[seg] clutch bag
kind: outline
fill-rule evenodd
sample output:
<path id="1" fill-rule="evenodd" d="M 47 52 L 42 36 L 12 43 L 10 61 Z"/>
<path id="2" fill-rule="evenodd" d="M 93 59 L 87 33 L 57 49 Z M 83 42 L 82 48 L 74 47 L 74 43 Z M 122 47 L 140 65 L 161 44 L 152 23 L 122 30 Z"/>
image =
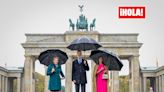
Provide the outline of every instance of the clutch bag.
<path id="1" fill-rule="evenodd" d="M 102 79 L 108 79 L 109 77 L 109 75 L 105 73 L 102 75 Z"/>

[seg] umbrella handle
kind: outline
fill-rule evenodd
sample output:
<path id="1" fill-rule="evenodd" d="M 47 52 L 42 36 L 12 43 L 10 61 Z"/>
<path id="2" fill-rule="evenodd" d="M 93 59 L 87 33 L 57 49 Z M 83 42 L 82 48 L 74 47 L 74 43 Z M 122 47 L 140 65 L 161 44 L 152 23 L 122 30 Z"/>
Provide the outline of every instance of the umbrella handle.
<path id="1" fill-rule="evenodd" d="M 84 53 L 84 59 L 86 59 L 85 54 L 85 50 Z"/>

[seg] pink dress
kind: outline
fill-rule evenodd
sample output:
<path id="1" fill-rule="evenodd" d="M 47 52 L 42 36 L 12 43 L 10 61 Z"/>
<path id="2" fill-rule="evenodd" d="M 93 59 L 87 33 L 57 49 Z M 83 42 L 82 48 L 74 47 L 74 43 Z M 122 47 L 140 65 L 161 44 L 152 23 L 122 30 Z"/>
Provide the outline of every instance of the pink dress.
<path id="1" fill-rule="evenodd" d="M 103 79 L 102 78 L 103 75 L 105 71 L 105 66 L 103 64 L 99 64 L 97 70 L 98 71 L 102 68 L 104 69 L 100 70 L 102 71 L 98 73 L 96 78 L 96 82 L 97 92 L 107 92 L 107 80 Z"/>

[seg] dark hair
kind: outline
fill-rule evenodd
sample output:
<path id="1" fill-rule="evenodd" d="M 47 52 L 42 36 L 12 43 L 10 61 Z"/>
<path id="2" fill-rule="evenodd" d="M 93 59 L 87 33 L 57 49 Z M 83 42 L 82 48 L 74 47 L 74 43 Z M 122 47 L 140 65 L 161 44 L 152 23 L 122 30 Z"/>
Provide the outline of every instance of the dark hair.
<path id="1" fill-rule="evenodd" d="M 104 57 L 103 56 L 99 56 L 98 59 L 98 65 L 99 63 L 99 58 L 102 58 L 102 64 L 106 65 L 105 64 L 104 61 Z"/>
<path id="2" fill-rule="evenodd" d="M 77 52 L 83 52 L 81 50 L 77 50 Z"/>
<path id="3" fill-rule="evenodd" d="M 60 58 L 56 55 L 54 55 L 53 58 L 57 58 L 55 57 Z"/>

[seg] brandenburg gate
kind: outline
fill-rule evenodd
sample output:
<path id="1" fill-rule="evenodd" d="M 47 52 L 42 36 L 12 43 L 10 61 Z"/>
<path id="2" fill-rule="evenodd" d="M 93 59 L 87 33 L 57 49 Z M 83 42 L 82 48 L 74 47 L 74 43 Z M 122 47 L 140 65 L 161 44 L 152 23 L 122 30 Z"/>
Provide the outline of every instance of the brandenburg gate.
<path id="1" fill-rule="evenodd" d="M 81 36 L 86 36 L 94 39 L 98 42 L 104 47 L 100 48 L 101 49 L 106 49 L 115 53 L 119 56 L 120 59 L 129 61 L 129 92 L 141 92 L 141 84 L 139 54 L 139 50 L 142 45 L 142 44 L 137 41 L 138 34 L 132 33 L 134 34 L 118 34 L 100 33 L 97 31 L 67 31 L 63 34 L 26 34 L 26 42 L 21 44 L 25 50 L 25 55 L 24 68 L 23 73 L 24 71 L 23 78 L 23 92 L 35 92 L 35 78 L 34 74 L 35 70 L 35 62 L 40 52 L 44 51 L 48 49 L 59 49 L 66 52 L 69 56 L 69 58 L 65 66 L 65 77 L 66 75 L 65 82 L 65 92 L 72 92 L 72 83 L 71 79 L 72 73 L 71 75 L 72 62 L 74 57 L 76 53 L 66 48 L 70 43 L 73 40 Z M 119 92 L 119 71 L 112 71 L 112 75 L 110 92 Z M 93 61 L 91 64 L 91 73 L 93 70 L 93 68 L 95 64 Z M 89 51 L 85 53 L 85 57 L 87 58 L 89 56 L 90 52 Z M 47 81 L 44 83 L 47 84 Z"/>

